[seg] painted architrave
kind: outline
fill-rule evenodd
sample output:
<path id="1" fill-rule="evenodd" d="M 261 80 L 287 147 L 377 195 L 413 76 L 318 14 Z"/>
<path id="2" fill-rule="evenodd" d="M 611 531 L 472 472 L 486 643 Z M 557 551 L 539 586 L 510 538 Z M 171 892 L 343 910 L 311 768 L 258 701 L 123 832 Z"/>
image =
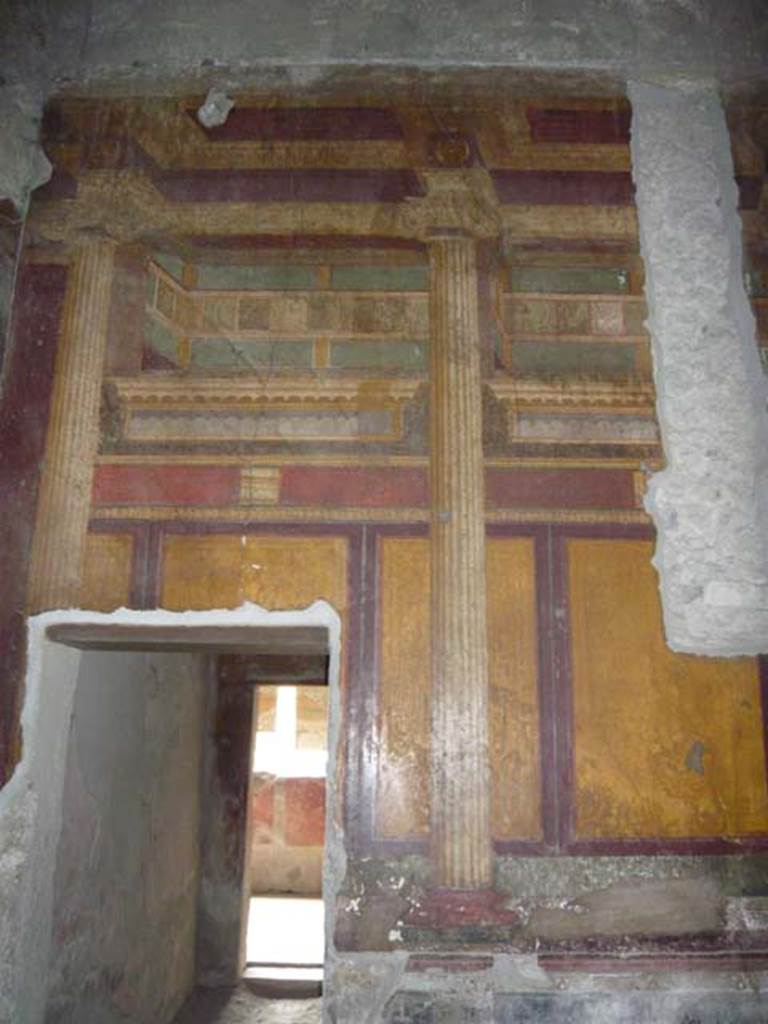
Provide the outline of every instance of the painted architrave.
<path id="1" fill-rule="evenodd" d="M 276 500 L 281 506 L 323 508 L 425 508 L 429 505 L 427 468 L 406 466 L 314 465 L 309 462 L 271 467 L 275 477 Z M 129 464 L 104 462 L 96 467 L 92 500 L 95 507 L 142 506 L 188 506 L 217 508 L 240 504 L 242 497 L 241 475 L 248 469 L 232 464 L 157 463 Z M 493 510 L 564 508 L 571 509 L 635 509 L 637 504 L 633 469 L 543 467 L 512 468 L 485 468 L 487 507 Z"/>

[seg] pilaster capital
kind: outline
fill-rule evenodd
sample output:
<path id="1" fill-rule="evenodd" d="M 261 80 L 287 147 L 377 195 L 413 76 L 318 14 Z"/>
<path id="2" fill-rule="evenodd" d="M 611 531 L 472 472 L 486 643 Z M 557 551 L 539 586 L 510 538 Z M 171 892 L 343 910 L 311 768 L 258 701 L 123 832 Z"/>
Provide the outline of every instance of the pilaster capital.
<path id="1" fill-rule="evenodd" d="M 426 197 L 406 200 L 401 217 L 404 230 L 409 234 L 427 242 L 444 237 L 464 236 L 476 239 L 495 238 L 502 233 L 502 218 L 492 181 L 485 169 L 465 169 L 426 171 L 421 175 L 428 189 Z"/>
<path id="2" fill-rule="evenodd" d="M 119 244 L 128 244 L 154 233 L 172 229 L 171 219 L 158 201 L 157 191 L 143 174 L 132 171 L 108 171 L 89 171 L 79 178 L 77 199 L 41 204 L 32 211 L 29 222 L 29 229 L 33 238 L 40 241 L 62 243 L 75 250 L 98 239 Z"/>

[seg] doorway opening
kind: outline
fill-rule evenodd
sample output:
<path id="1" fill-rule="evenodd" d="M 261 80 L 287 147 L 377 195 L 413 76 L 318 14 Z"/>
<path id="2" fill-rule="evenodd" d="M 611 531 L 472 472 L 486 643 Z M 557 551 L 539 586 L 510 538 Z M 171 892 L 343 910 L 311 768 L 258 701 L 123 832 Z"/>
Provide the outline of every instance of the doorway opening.
<path id="1" fill-rule="evenodd" d="M 309 996 L 321 994 L 325 943 L 324 928 L 323 873 L 328 752 L 328 657 L 308 654 L 268 659 L 252 659 L 245 675 L 255 684 L 248 830 L 249 896 L 245 978 L 251 988 L 268 995 Z"/>
<path id="2" fill-rule="evenodd" d="M 222 985 L 235 991 L 245 974 L 247 905 L 252 893 L 248 853 L 256 686 L 224 686 L 218 665 L 239 661 L 255 665 L 262 680 L 267 659 L 314 659 L 315 688 L 329 695 L 333 756 L 338 710 L 339 618 L 329 605 L 319 601 L 304 611 L 270 613 L 251 605 L 226 613 L 117 612 L 109 615 L 73 611 L 43 614 L 30 621 L 32 639 L 25 726 L 27 783 L 44 795 L 30 828 L 38 837 L 35 882 L 37 934 L 49 934 L 48 944 L 29 959 L 49 967 L 34 978 L 34 992 L 42 1014 L 50 1011 L 63 1020 L 101 1019 L 130 997 L 132 1017 L 168 1024 L 197 995 Z M 239 729 L 243 736 L 241 765 L 233 775 L 234 761 L 219 756 Z M 87 976 L 95 981 L 86 988 L 72 981 Z M 41 973 L 49 982 L 40 989 Z"/>

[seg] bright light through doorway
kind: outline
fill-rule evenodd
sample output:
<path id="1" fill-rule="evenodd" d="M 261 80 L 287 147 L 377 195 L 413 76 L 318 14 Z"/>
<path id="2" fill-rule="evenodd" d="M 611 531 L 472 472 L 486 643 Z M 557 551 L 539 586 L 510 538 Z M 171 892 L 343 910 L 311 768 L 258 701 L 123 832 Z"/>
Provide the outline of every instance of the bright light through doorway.
<path id="1" fill-rule="evenodd" d="M 292 686 L 278 686 L 273 730 L 259 730 L 255 746 L 253 770 L 273 775 L 279 778 L 314 777 L 325 777 L 327 766 L 327 749 L 303 749 L 298 746 L 297 713 L 298 689 Z"/>
<path id="2" fill-rule="evenodd" d="M 247 978 L 281 978 L 287 981 L 321 981 L 324 955 L 324 908 L 322 899 L 316 898 L 265 896 L 267 897 L 251 897 L 247 938 Z"/>

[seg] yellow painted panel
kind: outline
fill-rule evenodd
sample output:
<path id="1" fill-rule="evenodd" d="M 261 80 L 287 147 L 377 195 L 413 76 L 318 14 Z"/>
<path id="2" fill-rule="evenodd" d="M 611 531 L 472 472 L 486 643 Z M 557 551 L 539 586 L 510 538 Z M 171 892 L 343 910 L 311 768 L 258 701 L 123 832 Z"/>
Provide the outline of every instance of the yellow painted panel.
<path id="1" fill-rule="evenodd" d="M 302 608 L 321 598 L 327 599 L 342 616 L 346 608 L 346 540 L 336 537 L 300 537 L 248 535 L 244 537 L 238 535 L 172 536 L 167 537 L 164 546 L 162 601 L 164 607 L 176 609 L 225 608 L 236 607 L 247 600 L 273 610 Z"/>
<path id="2" fill-rule="evenodd" d="M 133 534 L 89 533 L 86 538 L 85 557 L 82 576 L 80 605 L 85 608 L 101 611 L 111 611 L 129 604 L 131 581 L 133 545 Z"/>
<path id="3" fill-rule="evenodd" d="M 342 537 L 296 537 L 251 535 L 246 540 L 243 567 L 243 583 L 245 599 L 274 610 L 280 609 L 303 608 L 318 599 L 326 599 L 342 617 L 347 608 L 347 543 Z"/>
<path id="4" fill-rule="evenodd" d="M 380 747 L 377 811 L 377 834 L 384 839 L 426 835 L 429 824 L 430 725 L 430 579 L 428 539 L 388 537 L 380 540 L 380 599 L 378 700 Z M 539 745 L 539 718 L 537 688 L 535 573 L 533 542 L 527 538 L 491 540 L 487 545 L 488 579 L 489 663 L 491 691 L 490 728 L 491 732 L 492 828 L 495 839 L 536 838 L 541 836 Z"/>
<path id="5" fill-rule="evenodd" d="M 768 810 L 758 669 L 755 659 L 713 659 L 671 653 L 664 643 L 656 576 L 650 562 L 652 543 L 638 540 L 572 539 L 568 543 L 570 609 L 572 637 L 574 728 L 575 812 L 577 837 L 696 837 L 745 835 L 768 831 Z"/>
<path id="6" fill-rule="evenodd" d="M 175 610 L 229 608 L 237 607 L 243 602 L 242 567 L 244 563 L 244 545 L 242 537 L 229 535 L 172 535 L 164 538 L 161 603 L 164 608 Z"/>
<path id="7" fill-rule="evenodd" d="M 430 683 L 430 585 L 429 540 L 422 538 L 383 537 L 379 547 L 380 592 L 378 709 L 379 717 L 379 763 L 376 824 L 377 834 L 384 839 L 426 835 L 429 826 L 430 736 L 429 709 Z"/>
<path id="8" fill-rule="evenodd" d="M 495 839 L 542 838 L 537 651 L 537 634 L 534 542 L 530 537 L 491 539 L 486 545 L 488 601 L 491 772 L 492 784 L 492 833 Z"/>

